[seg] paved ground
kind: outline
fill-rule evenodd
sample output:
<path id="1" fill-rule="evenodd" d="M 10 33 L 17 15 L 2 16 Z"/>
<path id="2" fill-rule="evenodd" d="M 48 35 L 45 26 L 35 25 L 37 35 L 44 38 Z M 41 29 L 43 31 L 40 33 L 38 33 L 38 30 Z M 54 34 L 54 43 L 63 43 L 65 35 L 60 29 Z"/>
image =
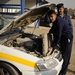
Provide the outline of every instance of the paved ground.
<path id="1" fill-rule="evenodd" d="M 75 75 L 75 20 L 72 20 L 73 26 L 73 30 L 74 34 L 73 43 L 72 51 L 70 63 L 68 69 L 68 71 L 66 75 Z"/>

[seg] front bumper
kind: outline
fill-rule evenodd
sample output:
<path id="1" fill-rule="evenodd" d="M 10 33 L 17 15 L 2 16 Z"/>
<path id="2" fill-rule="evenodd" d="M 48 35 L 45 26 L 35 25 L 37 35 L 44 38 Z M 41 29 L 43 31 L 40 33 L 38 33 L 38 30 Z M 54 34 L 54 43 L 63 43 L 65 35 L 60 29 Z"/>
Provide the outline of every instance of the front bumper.
<path id="1" fill-rule="evenodd" d="M 58 75 L 62 67 L 63 59 L 59 62 L 58 61 L 58 65 L 54 68 L 49 70 L 43 71 L 22 71 L 22 74 L 25 75 Z"/>

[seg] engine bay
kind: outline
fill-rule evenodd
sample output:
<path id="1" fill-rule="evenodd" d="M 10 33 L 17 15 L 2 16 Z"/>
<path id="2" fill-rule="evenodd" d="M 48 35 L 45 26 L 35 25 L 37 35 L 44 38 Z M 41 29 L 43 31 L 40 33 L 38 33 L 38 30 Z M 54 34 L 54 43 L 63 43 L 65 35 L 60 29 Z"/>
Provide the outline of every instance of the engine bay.
<path id="1" fill-rule="evenodd" d="M 0 35 L 0 44 L 10 47 L 14 47 L 13 48 L 24 52 L 34 56 L 37 57 L 41 58 L 45 55 L 43 55 L 43 50 L 45 45 L 43 44 L 48 44 L 44 41 L 46 40 L 42 40 L 45 38 L 41 35 L 43 34 L 43 35 L 48 33 L 49 29 L 50 28 L 45 29 L 47 28 L 43 29 L 45 28 L 40 29 L 42 28 L 36 28 L 35 32 L 34 33 L 30 33 L 34 31 L 32 30 L 35 28 L 26 28 L 26 30 L 24 32 L 19 29 L 17 29 L 3 33 L 4 34 Z M 55 53 L 57 54 L 58 52 L 58 50 L 54 50 L 52 51 L 51 51 L 49 55 L 51 56 L 52 55 Z M 36 33 L 37 32 L 39 33 Z M 44 33 L 45 32 L 47 33 Z M 46 39 L 47 41 L 47 38 Z"/>

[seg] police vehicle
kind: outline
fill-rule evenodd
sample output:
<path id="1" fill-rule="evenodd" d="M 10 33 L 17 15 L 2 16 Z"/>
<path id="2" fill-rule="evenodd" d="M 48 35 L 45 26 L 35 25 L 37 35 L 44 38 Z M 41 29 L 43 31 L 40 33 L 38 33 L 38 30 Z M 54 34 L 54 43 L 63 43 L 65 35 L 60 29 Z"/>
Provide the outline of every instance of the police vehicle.
<path id="1" fill-rule="evenodd" d="M 61 53 L 59 49 L 55 49 L 50 52 L 50 54 L 49 54 L 44 57 L 43 54 L 43 49 L 47 49 L 48 48 L 43 48 L 47 46 L 47 40 L 42 36 L 41 35 L 43 31 L 41 30 L 40 34 L 37 35 L 37 33 L 35 31 L 37 28 L 35 30 L 33 27 L 33 32 L 32 34 L 30 30 L 28 30 L 28 33 L 26 30 L 30 24 L 34 22 L 38 19 L 45 15 L 48 10 L 49 10 L 50 6 L 50 4 L 45 4 L 47 5 L 43 5 L 39 7 L 33 9 L 27 12 L 20 16 L 16 19 L 8 24 L 2 27 L 2 29 L 0 31 L 0 75 L 58 75 L 62 67 L 63 61 Z M 38 28 L 38 31 L 41 29 L 39 28 Z M 43 44 L 44 43 L 46 44 Z"/>

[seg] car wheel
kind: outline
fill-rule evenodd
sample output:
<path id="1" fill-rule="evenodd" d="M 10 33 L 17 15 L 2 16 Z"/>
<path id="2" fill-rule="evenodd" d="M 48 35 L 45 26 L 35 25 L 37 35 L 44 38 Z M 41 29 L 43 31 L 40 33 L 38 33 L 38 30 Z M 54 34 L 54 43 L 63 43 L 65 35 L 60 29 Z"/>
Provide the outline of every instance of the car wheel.
<path id="1" fill-rule="evenodd" d="M 6 63 L 0 63 L 0 75 L 19 75 L 19 74 L 16 70 L 15 68 L 14 68 L 10 65 Z"/>

